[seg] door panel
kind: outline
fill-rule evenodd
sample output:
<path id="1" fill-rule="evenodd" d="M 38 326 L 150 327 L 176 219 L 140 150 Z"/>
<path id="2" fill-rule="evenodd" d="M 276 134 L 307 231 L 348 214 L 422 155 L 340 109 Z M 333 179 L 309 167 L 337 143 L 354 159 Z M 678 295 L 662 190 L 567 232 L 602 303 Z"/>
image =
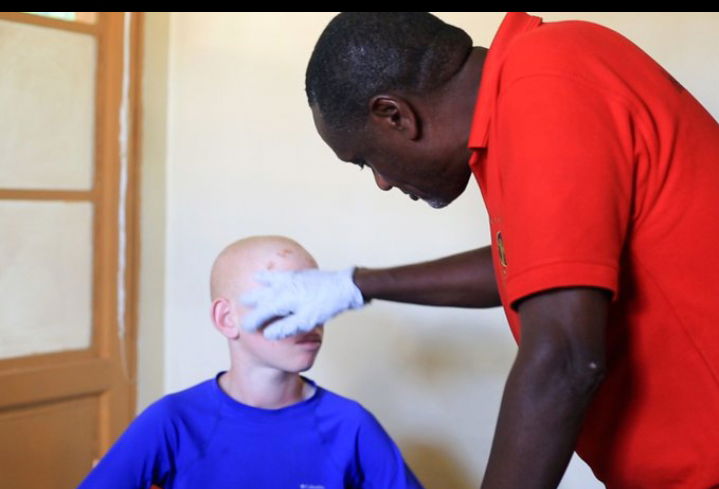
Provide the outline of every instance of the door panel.
<path id="1" fill-rule="evenodd" d="M 98 437 L 97 424 L 87 421 L 98 418 L 100 410 L 96 395 L 21 408 L 9 411 L 0 412 L 0 439 L 5 441 L 0 444 L 0 455 L 2 475 L 2 488 L 75 487 L 85 474 L 85 467 L 92 463 L 95 454 L 94 445 Z M 39 462 L 32 470 L 28 470 L 28 453 Z"/>
<path id="2" fill-rule="evenodd" d="M 0 187 L 7 188 L 63 189 L 88 189 L 92 187 L 94 162 L 95 95 L 97 47 L 96 37 L 87 34 L 4 20 L 0 20 L 0 58 L 3 68 L 3 75 L 0 79 L 0 105 L 3 113 L 12 117 L 0 117 Z"/>
<path id="3" fill-rule="evenodd" d="M 0 229 L 8 231 L 0 242 L 0 301 L 8 306 L 0 308 L 0 359 L 56 351 L 83 349 L 91 347 L 92 326 L 93 210 L 91 202 L 0 200 Z"/>

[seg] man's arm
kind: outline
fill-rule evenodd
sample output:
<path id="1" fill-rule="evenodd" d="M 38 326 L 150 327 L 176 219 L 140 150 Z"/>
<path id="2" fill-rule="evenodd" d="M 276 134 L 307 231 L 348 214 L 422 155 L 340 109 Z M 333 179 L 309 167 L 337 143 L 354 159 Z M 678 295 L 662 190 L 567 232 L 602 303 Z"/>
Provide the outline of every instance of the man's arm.
<path id="1" fill-rule="evenodd" d="M 353 275 L 352 268 L 332 273 L 313 269 L 288 272 L 262 271 L 254 277 L 262 286 L 247 293 L 240 298 L 242 304 L 254 308 L 245 316 L 244 329 L 255 331 L 273 319 L 281 317 L 263 330 L 267 338 L 277 339 L 310 330 L 316 326 L 347 310 L 361 307 L 372 299 L 379 299 L 429 305 L 464 307 L 485 307 L 498 306 L 500 302 L 492 264 L 490 247 L 475 250 L 428 262 L 385 269 L 357 269 Z"/>
<path id="2" fill-rule="evenodd" d="M 506 384 L 493 444 L 482 489 L 519 488 L 526 489 L 557 488 L 574 449 L 586 409 L 603 378 L 605 369 L 605 335 L 609 295 L 601 289 L 587 288 L 554 289 L 522 300 L 518 308 L 522 327 L 520 348 Z"/>
<path id="3" fill-rule="evenodd" d="M 426 305 L 462 307 L 493 307 L 501 305 L 492 262 L 491 248 L 488 246 L 436 260 L 403 266 L 383 269 L 358 268 L 354 275 L 354 280 L 366 301 L 377 299 Z"/>

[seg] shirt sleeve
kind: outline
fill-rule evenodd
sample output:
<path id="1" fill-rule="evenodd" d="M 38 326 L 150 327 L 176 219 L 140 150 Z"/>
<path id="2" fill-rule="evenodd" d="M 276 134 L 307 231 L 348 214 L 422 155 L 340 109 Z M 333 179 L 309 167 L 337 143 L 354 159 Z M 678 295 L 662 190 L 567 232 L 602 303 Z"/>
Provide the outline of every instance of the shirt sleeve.
<path id="1" fill-rule="evenodd" d="M 357 455 L 361 478 L 361 489 L 422 489 L 422 485 L 405 462 L 399 449 L 374 416 L 362 408 L 361 420 L 357 436 Z"/>
<path id="2" fill-rule="evenodd" d="M 163 399 L 148 407 L 141 415 L 136 418 L 80 485 L 78 489 L 148 489 L 154 484 L 163 486 L 173 468 L 172 447 L 176 438 L 171 427 L 168 403 Z"/>
<path id="3" fill-rule="evenodd" d="M 496 143 L 489 151 L 498 150 L 502 207 L 499 225 L 504 256 L 503 269 L 508 302 L 515 308 L 517 301 L 529 295 L 553 288 L 587 286 L 606 289 L 616 296 L 619 286 L 619 267 L 630 220 L 633 182 L 633 141 L 635 130 L 626 101 L 589 81 L 550 73 L 519 78 L 506 87 L 498 100 L 496 126 Z"/>

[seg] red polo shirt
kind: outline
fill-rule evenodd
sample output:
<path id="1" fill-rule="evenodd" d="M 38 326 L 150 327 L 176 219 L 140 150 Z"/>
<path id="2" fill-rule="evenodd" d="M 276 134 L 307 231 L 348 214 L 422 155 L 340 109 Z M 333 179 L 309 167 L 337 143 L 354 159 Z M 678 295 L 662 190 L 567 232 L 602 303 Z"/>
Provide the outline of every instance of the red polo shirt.
<path id="1" fill-rule="evenodd" d="M 492 231 L 495 267 L 504 306 L 515 338 L 520 339 L 521 325 L 513 305 L 523 297 L 557 287 L 591 286 L 609 290 L 613 296 L 607 333 L 607 377 L 590 405 L 577 450 L 609 488 L 709 488 L 719 484 L 719 165 L 719 125 L 685 89 L 639 48 L 614 31 L 590 23 L 576 21 L 544 23 L 540 18 L 514 12 L 505 18 L 492 44 L 485 63 L 469 144 L 475 150 L 470 164 L 484 196 Z"/>

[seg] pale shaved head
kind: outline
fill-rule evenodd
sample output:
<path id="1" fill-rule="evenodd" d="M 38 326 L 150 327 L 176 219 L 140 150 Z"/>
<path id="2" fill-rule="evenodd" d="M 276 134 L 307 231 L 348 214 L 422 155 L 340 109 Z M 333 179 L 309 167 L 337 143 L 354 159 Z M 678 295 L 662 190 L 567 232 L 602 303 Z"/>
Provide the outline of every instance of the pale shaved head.
<path id="1" fill-rule="evenodd" d="M 225 248 L 216 258 L 211 271 L 210 285 L 212 300 L 210 315 L 215 328 L 228 340 L 231 364 L 230 371 L 218 378 L 222 388 L 227 392 L 244 395 L 251 391 L 260 396 L 246 399 L 250 402 L 264 402 L 268 399 L 285 395 L 290 391 L 277 393 L 279 384 L 303 386 L 299 373 L 311 368 L 322 344 L 323 332 L 322 324 L 308 332 L 279 340 L 265 339 L 262 329 L 249 331 L 242 328 L 243 319 L 251 309 L 242 303 L 242 295 L 261 286 L 254 278 L 259 271 L 291 271 L 318 267 L 316 261 L 303 247 L 293 240 L 282 236 L 255 236 L 236 241 Z M 264 328 L 279 318 L 272 318 L 265 323 Z M 287 379 L 294 379 L 291 384 Z"/>
<path id="2" fill-rule="evenodd" d="M 317 264 L 313 257 L 300 245 L 293 240 L 282 236 L 255 236 L 236 241 L 225 248 L 217 257 L 212 267 L 210 283 L 211 297 L 213 301 L 219 298 L 235 299 L 245 292 L 259 285 L 253 279 L 256 272 L 263 270 L 294 270 L 310 268 L 317 268 Z"/>

